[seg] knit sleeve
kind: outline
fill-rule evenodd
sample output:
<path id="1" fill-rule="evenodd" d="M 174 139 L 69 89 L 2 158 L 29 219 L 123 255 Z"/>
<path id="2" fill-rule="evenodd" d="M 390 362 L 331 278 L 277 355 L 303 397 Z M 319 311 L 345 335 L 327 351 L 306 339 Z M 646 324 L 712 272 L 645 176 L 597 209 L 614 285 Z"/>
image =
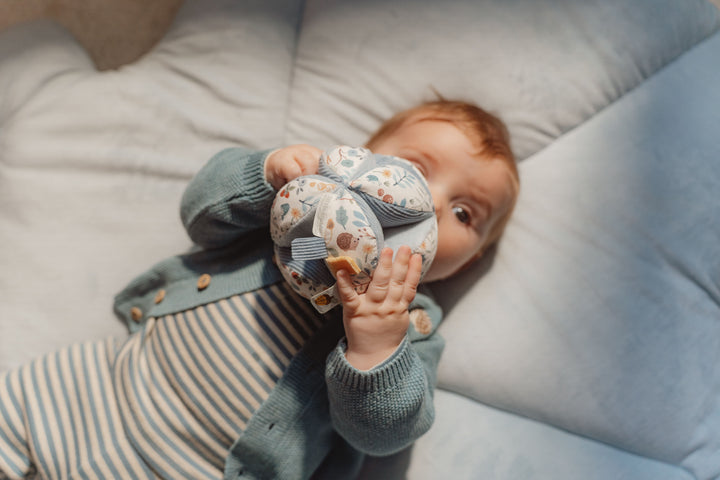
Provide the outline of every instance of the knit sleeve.
<path id="1" fill-rule="evenodd" d="M 342 340 L 328 358 L 326 372 L 331 418 L 338 433 L 355 448 L 365 453 L 378 456 L 389 455 L 406 448 L 430 428 L 434 419 L 433 395 L 437 366 L 445 341 L 435 332 L 440 320 L 439 308 L 430 307 L 422 310 L 432 322 L 430 327 L 423 332 L 419 332 L 413 327 L 395 353 L 380 365 L 369 371 L 356 370 L 345 358 L 346 343 Z"/>
<path id="2" fill-rule="evenodd" d="M 249 231 L 267 226 L 269 222 L 269 211 L 276 193 L 272 187 L 265 179 L 263 170 L 265 160 L 270 151 L 253 152 L 240 148 L 230 148 L 217 153 L 197 174 L 189 184 L 184 193 L 181 204 L 181 218 L 190 238 L 197 244 L 206 248 L 213 248 L 228 245 Z"/>

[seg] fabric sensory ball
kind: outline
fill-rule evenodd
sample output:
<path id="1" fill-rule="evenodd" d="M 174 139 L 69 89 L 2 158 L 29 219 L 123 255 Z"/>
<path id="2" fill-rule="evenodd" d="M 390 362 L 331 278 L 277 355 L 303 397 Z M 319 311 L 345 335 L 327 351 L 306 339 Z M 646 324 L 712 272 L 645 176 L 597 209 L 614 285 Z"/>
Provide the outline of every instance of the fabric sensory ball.
<path id="1" fill-rule="evenodd" d="M 366 290 L 378 261 L 380 251 L 386 246 L 396 251 L 401 245 L 408 245 L 414 252 L 423 255 L 422 270 L 425 275 L 435 255 L 437 244 L 437 226 L 432 199 L 426 181 L 418 169 L 406 160 L 397 157 L 377 154 L 360 147 L 338 146 L 323 153 L 320 159 L 318 174 L 299 177 L 286 184 L 277 194 L 271 210 L 270 232 L 274 245 L 276 262 L 284 277 L 300 295 L 310 300 L 318 311 L 325 312 L 339 304 L 335 283 L 335 273 L 343 268 L 350 273 L 356 291 L 362 292 Z"/>

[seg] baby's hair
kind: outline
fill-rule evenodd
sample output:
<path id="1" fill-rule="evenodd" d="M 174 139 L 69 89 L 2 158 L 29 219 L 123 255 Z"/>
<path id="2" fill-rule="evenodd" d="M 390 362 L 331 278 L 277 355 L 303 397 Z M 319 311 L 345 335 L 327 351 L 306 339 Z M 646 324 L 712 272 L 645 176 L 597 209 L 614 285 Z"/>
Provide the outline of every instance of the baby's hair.
<path id="1" fill-rule="evenodd" d="M 428 102 L 398 113 L 383 123 L 367 142 L 366 146 L 372 150 L 373 146 L 395 133 L 401 126 L 411 123 L 430 120 L 450 122 L 464 133 L 478 149 L 478 158 L 482 160 L 500 160 L 506 165 L 513 181 L 516 194 L 519 187 L 519 177 L 514 155 L 511 149 L 509 133 L 504 123 L 500 118 L 469 102 L 448 100 L 441 97 L 437 100 Z M 517 195 L 514 195 L 513 201 L 505 216 L 500 219 L 493 227 L 488 236 L 486 243 L 478 256 L 499 240 L 508 222 L 514 207 Z"/>

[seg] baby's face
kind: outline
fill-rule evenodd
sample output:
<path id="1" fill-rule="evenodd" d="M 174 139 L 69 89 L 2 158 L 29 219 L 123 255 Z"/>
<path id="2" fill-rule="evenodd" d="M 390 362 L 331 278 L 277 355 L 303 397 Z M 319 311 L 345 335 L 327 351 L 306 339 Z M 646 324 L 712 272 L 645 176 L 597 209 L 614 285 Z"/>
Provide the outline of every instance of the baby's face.
<path id="1" fill-rule="evenodd" d="M 476 148 L 463 132 L 449 122 L 428 119 L 405 123 L 394 133 L 371 146 L 374 153 L 398 156 L 414 163 L 427 179 L 434 202 L 438 224 L 438 247 L 435 259 L 423 281 L 433 281 L 445 278 L 455 273 L 482 250 L 485 246 L 492 228 L 512 206 L 517 191 L 510 169 L 500 160 L 478 158 Z"/>

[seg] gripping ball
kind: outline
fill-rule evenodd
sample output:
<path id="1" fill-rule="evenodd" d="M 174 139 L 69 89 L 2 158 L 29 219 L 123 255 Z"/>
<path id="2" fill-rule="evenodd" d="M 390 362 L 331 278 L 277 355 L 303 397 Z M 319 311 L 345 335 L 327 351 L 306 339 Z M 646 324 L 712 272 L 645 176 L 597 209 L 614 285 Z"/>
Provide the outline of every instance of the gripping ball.
<path id="1" fill-rule="evenodd" d="M 320 313 L 324 313 L 339 304 L 335 283 L 335 273 L 343 268 L 349 272 L 355 289 L 360 293 L 366 290 L 378 262 L 380 252 L 385 246 L 395 250 L 404 244 L 423 256 L 422 273 L 426 273 L 435 255 L 437 244 L 437 224 L 432 200 L 426 181 L 418 169 L 406 160 L 397 157 L 374 154 L 366 148 L 339 146 L 324 152 L 320 158 L 318 174 L 298 177 L 281 188 L 272 204 L 270 228 L 276 262 L 284 277 L 300 295 L 308 299 Z"/>

